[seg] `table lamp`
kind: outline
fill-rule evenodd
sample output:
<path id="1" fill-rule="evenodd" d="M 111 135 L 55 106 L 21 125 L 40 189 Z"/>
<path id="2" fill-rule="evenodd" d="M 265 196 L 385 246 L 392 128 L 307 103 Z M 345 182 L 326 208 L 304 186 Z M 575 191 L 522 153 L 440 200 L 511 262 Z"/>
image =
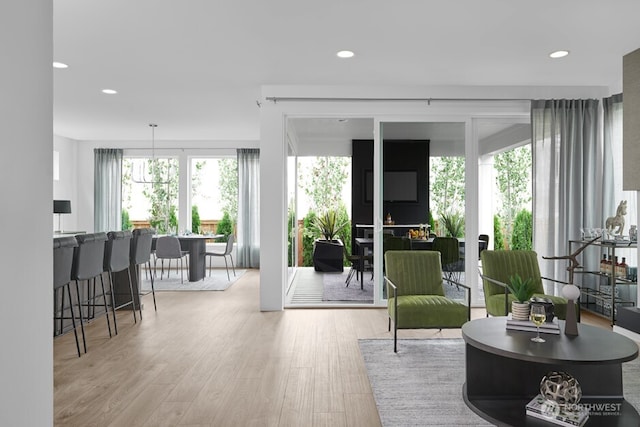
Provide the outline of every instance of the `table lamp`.
<path id="1" fill-rule="evenodd" d="M 61 214 L 71 214 L 71 205 L 70 200 L 53 200 L 53 213 L 58 215 L 58 230 L 55 232 L 62 233 L 61 220 Z"/>
<path id="2" fill-rule="evenodd" d="M 565 335 L 570 335 L 575 336 L 579 335 L 577 323 L 577 319 L 575 305 L 575 301 L 579 298 L 580 294 L 580 289 L 576 286 L 572 284 L 563 286 L 562 292 L 563 296 L 567 299 L 567 306 L 565 322 Z"/>

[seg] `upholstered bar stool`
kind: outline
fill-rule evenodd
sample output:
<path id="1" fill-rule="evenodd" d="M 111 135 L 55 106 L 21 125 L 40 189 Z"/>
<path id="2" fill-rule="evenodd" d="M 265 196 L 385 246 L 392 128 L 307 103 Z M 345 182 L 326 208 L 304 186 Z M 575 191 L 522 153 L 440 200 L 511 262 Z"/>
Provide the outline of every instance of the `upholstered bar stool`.
<path id="1" fill-rule="evenodd" d="M 108 312 L 107 295 L 105 291 L 103 277 L 102 278 L 105 244 L 107 237 L 106 233 L 101 232 L 99 233 L 84 234 L 75 236 L 78 246 L 75 248 L 72 274 L 72 278 L 76 283 L 76 288 L 78 299 L 80 318 L 82 324 L 85 320 L 82 313 L 82 307 L 87 307 L 87 321 L 95 317 L 96 299 L 102 297 L 105 315 L 110 338 L 112 336 Z M 86 294 L 80 293 L 79 281 L 87 281 L 87 290 Z M 100 278 L 102 292 L 101 296 L 96 294 L 96 278 Z M 86 340 L 84 343 L 86 353 Z"/>
<path id="2" fill-rule="evenodd" d="M 137 323 L 137 317 L 135 311 L 135 301 L 133 289 L 133 285 L 129 268 L 130 260 L 130 251 L 132 235 L 131 231 L 112 231 L 107 234 L 108 239 L 105 244 L 104 259 L 103 270 L 109 274 L 110 290 L 110 298 L 114 327 L 115 334 L 118 334 L 116 315 L 116 310 L 131 305 L 134 319 L 134 323 Z M 131 300 L 116 306 L 117 300 L 114 284 L 114 274 L 126 270 L 127 274 Z"/>
<path id="3" fill-rule="evenodd" d="M 152 240 L 155 233 L 155 229 L 149 228 L 139 228 L 133 230 L 132 235 L 130 257 L 130 264 L 136 268 L 136 283 L 139 283 L 140 276 L 139 267 L 141 265 L 146 264 L 149 271 L 151 272 L 151 262 L 150 264 Z M 154 280 L 153 273 L 150 274 L 154 308 L 157 311 L 154 286 Z M 142 319 L 142 314 L 140 310 L 140 316 Z M 137 290 L 139 293 L 139 286 Z"/>
<path id="4" fill-rule="evenodd" d="M 77 240 L 72 236 L 53 239 L 53 279 L 54 301 L 54 335 L 56 335 L 55 322 L 59 319 L 59 332 L 62 333 L 64 329 L 63 320 L 71 318 L 73 331 L 75 338 L 78 355 L 80 358 L 81 354 L 74 312 L 74 305 L 72 299 L 70 286 L 74 255 L 74 250 L 77 246 Z M 69 317 L 65 316 L 65 292 L 68 297 L 68 309 L 70 313 Z M 62 296 L 58 298 L 58 291 L 62 291 Z M 83 343 L 84 341 L 84 331 L 83 333 Z"/>

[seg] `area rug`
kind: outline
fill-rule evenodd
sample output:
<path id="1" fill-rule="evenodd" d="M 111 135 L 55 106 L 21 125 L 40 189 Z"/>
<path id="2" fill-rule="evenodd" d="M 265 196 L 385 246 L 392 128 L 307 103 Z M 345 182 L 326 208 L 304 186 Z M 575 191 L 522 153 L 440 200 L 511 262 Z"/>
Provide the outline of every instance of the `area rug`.
<path id="1" fill-rule="evenodd" d="M 365 272 L 364 282 L 362 290 L 359 280 L 354 275 L 348 287 L 346 285 L 346 279 L 348 275 L 348 269 L 341 273 L 323 273 L 323 301 L 348 301 L 373 302 L 373 283 L 370 272 Z"/>
<path id="2" fill-rule="evenodd" d="M 186 271 L 184 277 L 184 283 L 181 283 L 180 274 L 172 270 L 170 278 L 166 278 L 166 271 L 164 277 L 160 280 L 160 273 L 154 280 L 155 291 L 223 291 L 227 289 L 241 277 L 247 271 L 236 269 L 235 278 L 232 271 L 229 272 L 230 276 L 230 280 L 227 279 L 227 273 L 225 269 L 212 269 L 210 278 L 208 271 L 206 277 L 202 280 L 194 282 L 188 282 L 186 275 Z M 141 290 L 146 293 L 151 291 L 151 281 L 147 279 L 145 272 L 141 271 L 142 279 Z"/>
<path id="3" fill-rule="evenodd" d="M 463 339 L 404 339 L 398 341 L 398 353 L 393 353 L 393 341 L 388 339 L 376 339 L 372 340 L 359 340 L 360 349 L 364 360 L 378 410 L 383 426 L 482 426 L 491 425 L 470 410 L 463 401 L 462 388 L 465 381 L 465 348 Z M 623 378 L 625 398 L 636 408 L 640 408 L 640 363 L 637 359 L 623 364 Z"/>

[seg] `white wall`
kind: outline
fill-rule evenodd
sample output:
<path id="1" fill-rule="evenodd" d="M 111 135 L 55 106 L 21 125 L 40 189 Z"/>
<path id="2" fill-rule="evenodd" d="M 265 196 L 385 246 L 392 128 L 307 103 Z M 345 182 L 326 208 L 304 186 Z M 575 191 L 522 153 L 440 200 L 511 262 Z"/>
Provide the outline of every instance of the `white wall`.
<path id="1" fill-rule="evenodd" d="M 72 213 L 61 216 L 63 230 L 81 230 L 77 227 L 78 209 L 77 196 L 78 188 L 77 190 L 78 177 L 77 170 L 78 166 L 77 159 L 77 152 L 78 142 L 74 140 L 55 135 L 53 136 L 53 150 L 58 153 L 58 157 L 59 179 L 53 181 L 53 200 L 70 200 Z M 54 230 L 58 230 L 58 215 L 53 215 Z"/>
<path id="2" fill-rule="evenodd" d="M 0 267 L 6 276 L 2 286 L 2 308 L 0 312 L 0 337 L 2 344 L 0 370 L 0 426 L 53 426 L 52 289 L 52 166 L 53 90 L 52 65 L 53 3 L 49 0 L 4 0 L 0 5 L 0 48 L 3 65 L 0 69 L 0 135 L 3 153 L 0 157 L 0 197 L 3 201 L 0 217 L 5 244 L 0 251 Z"/>

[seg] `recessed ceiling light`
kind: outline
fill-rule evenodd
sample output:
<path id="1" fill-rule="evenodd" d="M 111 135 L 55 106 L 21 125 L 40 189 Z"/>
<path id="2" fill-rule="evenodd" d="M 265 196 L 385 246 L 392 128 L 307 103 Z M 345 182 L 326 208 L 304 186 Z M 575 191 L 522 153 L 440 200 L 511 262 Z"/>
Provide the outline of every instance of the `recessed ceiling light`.
<path id="1" fill-rule="evenodd" d="M 557 58 L 561 58 L 567 56 L 569 53 L 569 51 L 563 50 L 557 50 L 559 51 L 555 51 L 549 54 L 550 57 L 555 59 Z"/>
<path id="2" fill-rule="evenodd" d="M 111 94 L 109 95 L 116 94 L 119 93 L 115 90 L 111 89 L 104 89 L 101 91 L 105 94 Z"/>
<path id="3" fill-rule="evenodd" d="M 348 119 L 346 118 L 340 118 L 337 120 L 339 123 L 343 123 L 348 122 Z"/>
<path id="4" fill-rule="evenodd" d="M 345 50 L 337 52 L 337 56 L 341 58 L 350 58 L 354 56 L 354 52 L 348 50 Z"/>
<path id="5" fill-rule="evenodd" d="M 63 69 L 68 68 L 68 65 L 64 63 L 60 62 L 56 62 L 54 61 L 52 65 L 53 65 L 54 68 Z"/>

